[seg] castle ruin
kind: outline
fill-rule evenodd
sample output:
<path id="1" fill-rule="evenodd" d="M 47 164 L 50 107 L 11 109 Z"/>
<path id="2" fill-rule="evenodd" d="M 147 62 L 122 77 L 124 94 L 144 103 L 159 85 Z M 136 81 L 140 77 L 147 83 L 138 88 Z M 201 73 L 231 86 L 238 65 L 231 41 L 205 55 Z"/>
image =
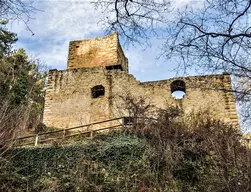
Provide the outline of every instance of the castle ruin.
<path id="1" fill-rule="evenodd" d="M 118 33 L 114 33 L 109 36 L 79 41 L 74 41 L 70 42 L 67 70 L 49 70 L 48 82 L 45 100 L 44 117 L 43 121 L 47 126 L 61 128 L 74 127 L 97 121 L 100 121 L 122 116 L 128 115 L 123 108 L 123 96 L 129 96 L 135 98 L 143 97 L 148 102 L 158 108 L 163 109 L 170 105 L 176 105 L 182 108 L 185 113 L 202 110 L 210 110 L 214 116 L 220 119 L 238 126 L 238 119 L 233 92 L 225 90 L 231 90 L 231 83 L 230 74 L 226 73 L 215 75 L 196 76 L 173 78 L 166 80 L 146 82 L 141 82 L 135 79 L 135 77 L 128 72 L 128 61 L 124 54 L 119 42 Z M 176 99 L 171 94 L 176 91 L 181 91 L 185 93 L 184 97 L 180 99 Z"/>

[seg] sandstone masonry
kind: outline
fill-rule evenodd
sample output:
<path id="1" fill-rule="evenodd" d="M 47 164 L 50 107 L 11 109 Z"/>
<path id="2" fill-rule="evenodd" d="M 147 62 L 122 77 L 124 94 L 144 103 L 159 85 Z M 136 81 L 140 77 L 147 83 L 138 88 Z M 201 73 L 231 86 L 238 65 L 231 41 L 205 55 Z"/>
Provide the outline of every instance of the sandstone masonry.
<path id="1" fill-rule="evenodd" d="M 128 113 L 125 109 L 125 103 L 122 98 L 128 96 L 135 98 L 143 97 L 148 102 L 158 108 L 165 108 L 170 105 L 176 105 L 182 108 L 185 113 L 202 110 L 209 110 L 215 117 L 238 126 L 238 118 L 236 110 L 234 94 L 231 91 L 231 79 L 228 73 L 217 75 L 199 76 L 175 78 L 166 80 L 147 82 L 141 82 L 136 80 L 133 75 L 128 74 L 128 61 L 124 54 L 119 43 L 117 32 L 105 37 L 80 41 L 76 41 L 70 42 L 68 61 L 68 66 L 66 70 L 50 70 L 48 79 L 48 83 L 45 101 L 44 118 L 44 123 L 48 126 L 60 128 L 72 127 L 82 125 L 93 122 L 128 115 Z M 183 91 L 186 95 L 181 99 L 175 99 L 171 94 L 176 91 Z"/>

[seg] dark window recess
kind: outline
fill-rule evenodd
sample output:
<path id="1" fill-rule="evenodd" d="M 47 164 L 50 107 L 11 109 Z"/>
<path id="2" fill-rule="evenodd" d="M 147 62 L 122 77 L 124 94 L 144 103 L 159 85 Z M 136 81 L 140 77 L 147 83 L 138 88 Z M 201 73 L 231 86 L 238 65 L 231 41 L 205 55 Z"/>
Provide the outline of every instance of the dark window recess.
<path id="1" fill-rule="evenodd" d="M 186 85 L 184 81 L 180 80 L 176 80 L 172 82 L 171 85 L 171 92 L 172 96 L 176 99 L 182 99 L 186 93 Z"/>
<path id="2" fill-rule="evenodd" d="M 92 97 L 93 98 L 97 98 L 104 97 L 105 93 L 105 89 L 102 85 L 98 85 L 96 86 L 91 89 Z"/>
<path id="3" fill-rule="evenodd" d="M 135 121 L 136 119 L 133 117 L 124 117 L 123 122 L 124 120 L 124 125 L 132 125 Z"/>
<path id="4" fill-rule="evenodd" d="M 119 70 L 123 71 L 123 69 L 121 65 L 113 65 L 111 66 L 106 66 L 106 70 Z"/>

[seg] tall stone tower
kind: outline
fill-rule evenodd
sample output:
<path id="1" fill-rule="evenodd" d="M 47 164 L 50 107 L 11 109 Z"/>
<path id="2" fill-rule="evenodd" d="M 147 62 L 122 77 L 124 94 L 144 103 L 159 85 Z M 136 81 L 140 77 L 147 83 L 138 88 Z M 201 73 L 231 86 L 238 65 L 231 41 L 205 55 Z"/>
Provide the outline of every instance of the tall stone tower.
<path id="1" fill-rule="evenodd" d="M 124 54 L 119 42 L 118 35 L 116 32 L 108 36 L 100 38 L 95 38 L 86 40 L 78 41 L 71 41 L 69 47 L 69 52 L 67 68 L 69 69 L 78 68 L 87 68 L 98 67 L 102 66 L 108 69 L 113 69 L 111 68 L 118 69 L 128 72 L 128 61 Z"/>

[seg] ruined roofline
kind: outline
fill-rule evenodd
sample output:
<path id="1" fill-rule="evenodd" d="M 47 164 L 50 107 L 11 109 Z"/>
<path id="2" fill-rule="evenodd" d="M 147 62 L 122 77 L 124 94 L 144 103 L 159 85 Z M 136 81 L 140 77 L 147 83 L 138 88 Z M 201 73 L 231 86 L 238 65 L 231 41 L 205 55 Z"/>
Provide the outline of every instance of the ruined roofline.
<path id="1" fill-rule="evenodd" d="M 96 37 L 86 39 L 82 40 L 76 40 L 70 41 L 70 43 L 73 42 L 86 42 L 92 40 L 101 40 L 106 38 L 110 39 L 109 38 L 115 35 L 118 37 L 118 32 L 114 32 L 110 34 L 109 35 Z"/>
<path id="2" fill-rule="evenodd" d="M 186 76 L 182 77 L 182 76 L 177 77 L 173 77 L 166 79 L 159 80 L 147 81 L 139 81 L 142 83 L 150 83 L 161 82 L 173 80 L 180 79 L 185 79 L 183 80 L 191 78 L 195 79 L 198 78 L 206 78 L 219 77 L 230 76 L 231 74 L 227 72 L 223 72 L 222 74 L 203 75 L 198 75 Z M 98 69 L 103 70 L 104 68 L 104 66 L 96 66 L 98 67 L 86 68 L 69 68 L 60 70 L 56 69 L 50 69 L 49 72 L 52 71 L 50 72 L 54 71 L 61 72 L 75 70 L 80 70 L 88 72 L 91 71 L 100 70 Z M 123 73 L 123 71 L 118 71 L 121 72 Z M 129 75 L 133 75 L 134 76 L 133 74 L 129 74 Z"/>
<path id="3" fill-rule="evenodd" d="M 106 38 L 109 39 L 113 36 L 115 35 L 117 37 L 118 47 L 119 48 L 120 48 L 124 57 L 125 57 L 125 56 L 124 52 L 120 43 L 118 32 L 114 32 L 110 34 L 105 36 L 102 36 L 91 38 L 86 39 L 82 40 L 74 40 L 69 42 L 69 44 L 76 42 L 76 43 L 81 42 L 85 42 L 97 40 L 101 40 Z"/>
<path id="4" fill-rule="evenodd" d="M 82 68 L 81 67 L 77 68 L 68 68 L 59 70 L 57 69 L 50 69 L 49 72 L 53 72 L 54 71 L 59 72 L 74 71 L 80 70 L 86 72 L 88 72 L 100 70 L 104 70 L 104 66 L 95 66 L 97 67 Z"/>
<path id="5" fill-rule="evenodd" d="M 197 75 L 191 76 L 177 77 L 173 77 L 168 79 L 158 80 L 150 81 L 140 82 L 143 84 L 149 84 L 147 83 L 151 84 L 152 83 L 163 82 L 175 80 L 187 80 L 191 79 L 191 80 L 203 78 L 214 78 L 219 77 L 217 78 L 226 76 L 230 77 L 230 73 L 224 72 L 222 74 L 218 74 L 206 75 Z"/>
<path id="6" fill-rule="evenodd" d="M 126 74 L 132 76 L 133 78 L 141 84 L 143 85 L 160 83 L 164 83 L 168 81 L 170 82 L 176 80 L 182 80 L 191 81 L 205 79 L 211 79 L 215 78 L 224 79 L 224 76 L 227 81 L 231 83 L 230 73 L 223 72 L 222 74 L 204 75 L 189 76 L 181 77 L 173 77 L 168 79 L 149 81 L 143 81 L 137 80 L 135 76 L 132 74 Z M 53 71 L 60 73 L 70 71 L 80 71 L 88 73 L 89 72 L 96 71 L 100 71 L 104 72 L 105 71 L 110 73 L 111 75 L 113 72 L 116 73 L 125 73 L 125 71 L 116 70 L 116 71 L 108 71 L 102 66 L 97 66 L 99 67 L 85 68 L 70 68 L 64 70 L 60 70 L 54 69 L 48 71 L 51 72 L 55 72 Z"/>

